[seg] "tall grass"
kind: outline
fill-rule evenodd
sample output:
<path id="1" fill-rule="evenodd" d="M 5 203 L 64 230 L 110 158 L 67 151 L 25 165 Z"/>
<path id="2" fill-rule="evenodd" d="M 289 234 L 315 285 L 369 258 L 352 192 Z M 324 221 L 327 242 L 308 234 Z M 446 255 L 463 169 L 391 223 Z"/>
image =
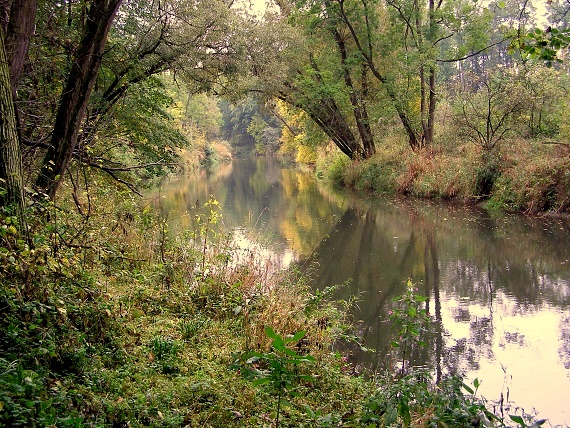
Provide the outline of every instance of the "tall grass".
<path id="1" fill-rule="evenodd" d="M 490 205 L 511 211 L 534 213 L 551 211 L 567 213 L 570 209 L 570 152 L 565 146 L 544 144 L 536 140 L 510 139 L 490 153 L 471 143 L 460 144 L 454 147 L 450 145 L 436 145 L 416 153 L 411 151 L 400 141 L 392 139 L 378 143 L 377 153 L 368 160 L 351 162 L 330 154 L 319 164 L 328 166 L 328 170 L 323 169 L 321 175 L 334 182 L 361 192 L 377 195 L 389 193 L 406 195 L 423 198 L 451 199 L 467 203 L 477 203 L 485 201 Z"/>

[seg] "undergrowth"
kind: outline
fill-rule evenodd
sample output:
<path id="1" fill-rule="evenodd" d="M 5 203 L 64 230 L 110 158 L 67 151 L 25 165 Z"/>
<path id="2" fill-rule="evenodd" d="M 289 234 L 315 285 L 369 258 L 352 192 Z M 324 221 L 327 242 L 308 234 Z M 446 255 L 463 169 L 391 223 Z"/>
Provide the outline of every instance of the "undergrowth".
<path id="1" fill-rule="evenodd" d="M 557 146 L 521 139 L 505 141 L 500 147 L 488 152 L 472 144 L 467 143 L 454 147 L 433 146 L 416 153 L 402 145 L 402 141 L 384 141 L 380 143 L 376 154 L 367 160 L 352 162 L 342 159 L 328 157 L 319 161 L 321 177 L 325 177 L 334 182 L 361 192 L 373 194 L 396 193 L 423 198 L 451 199 L 469 203 L 487 202 L 491 206 L 510 211 L 533 213 L 570 212 L 570 159 L 566 146 Z"/>

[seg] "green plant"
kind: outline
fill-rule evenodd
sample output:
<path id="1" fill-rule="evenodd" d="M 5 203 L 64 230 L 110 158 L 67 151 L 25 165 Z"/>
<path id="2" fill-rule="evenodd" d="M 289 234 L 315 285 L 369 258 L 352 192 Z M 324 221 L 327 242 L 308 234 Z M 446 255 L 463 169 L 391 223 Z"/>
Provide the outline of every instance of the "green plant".
<path id="1" fill-rule="evenodd" d="M 237 358 L 232 367 L 239 370 L 248 379 L 252 380 L 254 385 L 268 385 L 272 394 L 277 396 L 277 402 L 275 422 L 275 426 L 278 427 L 282 404 L 286 403 L 284 396 L 288 394 L 294 397 L 298 397 L 297 386 L 300 381 L 313 382 L 314 378 L 309 375 L 299 374 L 297 367 L 301 364 L 315 362 L 315 358 L 310 355 L 299 354 L 287 345 L 300 341 L 305 335 L 305 331 L 300 331 L 288 338 L 278 335 L 271 327 L 265 326 L 265 334 L 272 339 L 272 351 L 263 353 L 252 352 L 236 356 Z"/>
<path id="2" fill-rule="evenodd" d="M 427 329 L 430 319 L 425 309 L 421 307 L 428 298 L 415 293 L 414 284 L 408 279 L 406 293 L 403 294 L 393 299 L 394 302 L 398 303 L 402 306 L 395 308 L 390 311 L 390 319 L 393 326 L 397 329 L 396 334 L 398 339 L 391 341 L 391 346 L 400 350 L 401 356 L 401 374 L 405 373 L 407 368 L 406 362 L 414 346 L 425 346 L 426 344 L 421 338 L 421 333 Z"/>
<path id="3" fill-rule="evenodd" d="M 376 393 L 365 403 L 361 422 L 378 426 L 399 426 L 452 427 L 494 426 L 495 421 L 502 426 L 501 421 L 486 409 L 485 401 L 476 397 L 476 391 L 479 381 L 474 381 L 475 391 L 463 382 L 460 376 L 455 376 L 444 379 L 436 386 L 432 384 L 430 374 L 423 370 L 413 371 L 399 379 L 393 379 L 389 377 L 382 382 L 383 387 L 378 389 Z M 464 390 L 469 392 L 470 396 L 464 395 Z"/>
<path id="4" fill-rule="evenodd" d="M 385 426 L 391 426 L 399 422 L 402 426 L 451 427 L 495 426 L 503 424 L 497 417 L 487 410 L 485 401 L 476 397 L 476 385 L 474 390 L 463 382 L 460 376 L 454 376 L 444 379 L 436 386 L 432 384 L 430 375 L 425 371 L 417 370 L 397 380 L 387 379 L 382 383 L 383 387 L 365 403 L 362 422 L 381 424 Z M 465 395 L 463 391 L 467 392 L 471 395 Z"/>
<path id="5" fill-rule="evenodd" d="M 162 373 L 169 374 L 175 373 L 177 370 L 176 361 L 177 363 L 177 355 L 181 349 L 180 345 L 175 341 L 169 338 L 165 338 L 160 336 L 152 339 L 149 345 L 150 351 L 149 357 L 152 362 L 160 367 Z"/>
<path id="6" fill-rule="evenodd" d="M 72 397 L 57 393 L 57 388 L 47 389 L 48 378 L 37 371 L 26 369 L 16 361 L 10 362 L 0 357 L 0 426 L 45 426 L 78 427 L 85 426 L 83 417 L 79 416 L 76 411 L 69 408 L 72 404 Z"/>
<path id="7" fill-rule="evenodd" d="M 529 425 L 525 421 L 522 416 L 516 415 L 509 415 L 509 418 L 514 422 L 521 428 L 537 428 L 543 425 L 546 421 L 546 419 L 542 419 L 535 421 L 528 421 Z"/>
<path id="8" fill-rule="evenodd" d="M 221 209 L 217 200 L 212 195 L 209 200 L 204 205 L 205 213 L 196 213 L 195 217 L 198 227 L 196 231 L 196 239 L 201 239 L 202 249 L 202 259 L 201 268 L 203 272 L 205 270 L 206 258 L 209 241 L 209 235 L 212 234 L 212 239 L 217 235 L 213 227 L 214 226 L 218 225 L 222 218 Z"/>
<path id="9" fill-rule="evenodd" d="M 212 320 L 205 315 L 200 313 L 197 313 L 188 320 L 184 320 L 180 322 L 179 327 L 183 339 L 188 340 L 193 339 L 198 333 L 206 328 L 210 325 L 211 321 Z"/>

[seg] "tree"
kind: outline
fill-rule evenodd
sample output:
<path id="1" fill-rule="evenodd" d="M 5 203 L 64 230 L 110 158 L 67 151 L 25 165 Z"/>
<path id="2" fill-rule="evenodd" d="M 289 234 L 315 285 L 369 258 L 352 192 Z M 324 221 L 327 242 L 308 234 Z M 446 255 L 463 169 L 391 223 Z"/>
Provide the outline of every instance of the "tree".
<path id="1" fill-rule="evenodd" d="M 449 56 L 444 42 L 456 35 L 486 23 L 482 11 L 470 2 L 399 0 L 389 0 L 384 3 L 374 0 L 329 0 L 325 2 L 305 0 L 289 6 L 293 16 L 300 16 L 299 22 L 307 28 L 311 41 L 315 40 L 313 34 L 322 34 L 325 28 L 334 40 L 339 59 L 337 69 L 345 85 L 344 91 L 332 93 L 333 100 L 339 104 L 342 96 L 348 97 L 360 138 L 365 147 L 363 151 L 373 153 L 373 135 L 368 112 L 371 98 L 369 76 L 376 82 L 374 97 L 377 103 L 384 101 L 398 117 L 407 136 L 410 146 L 414 151 L 432 143 L 435 132 L 437 96 L 436 75 L 439 62 L 461 61 L 468 56 Z M 474 50 L 482 45 L 482 39 L 465 37 L 464 42 L 469 44 L 467 51 Z M 354 77 L 360 73 L 360 87 L 356 87 Z M 324 76 L 324 70 L 318 70 L 320 76 Z M 333 108 L 332 103 L 327 103 L 326 108 Z"/>
<path id="2" fill-rule="evenodd" d="M 4 42 L 5 38 L 3 29 L 0 25 L 0 143 L 0 180 L 3 180 L 2 188 L 4 184 L 6 188 L 6 194 L 0 192 L 0 205 L 4 206 L 8 204 L 13 203 L 17 208 L 18 215 L 23 221 L 24 199 L 23 177 L 21 156 L 18 137 L 16 127 L 16 120 L 11 88 L 10 83 L 9 65 L 6 54 Z"/>
<path id="3" fill-rule="evenodd" d="M 220 110 L 222 114 L 222 124 L 221 131 L 222 135 L 232 146 L 238 154 L 248 154 L 254 152 L 256 142 L 253 136 L 247 131 L 253 118 L 259 110 L 259 102 L 251 97 L 237 103 L 233 104 L 227 101 L 220 101 Z"/>
<path id="4" fill-rule="evenodd" d="M 73 58 L 65 87 L 62 93 L 53 128 L 50 144 L 41 166 L 39 175 L 36 181 L 36 186 L 47 193 L 50 197 L 54 198 L 62 178 L 68 166 L 76 147 L 80 130 L 86 111 L 90 96 L 97 79 L 108 34 L 122 0 L 91 0 L 80 44 Z"/>
<path id="5" fill-rule="evenodd" d="M 456 114 L 455 118 L 460 130 L 460 135 L 477 144 L 487 153 L 495 150 L 499 143 L 515 130 L 523 112 L 528 111 L 531 101 L 527 92 L 516 75 L 508 72 L 498 73 L 479 78 L 479 83 L 474 90 L 462 93 L 458 97 Z"/>
<path id="6" fill-rule="evenodd" d="M 281 133 L 281 125 L 276 117 L 268 114 L 265 109 L 261 109 L 261 112 L 256 113 L 252 118 L 248 126 L 247 131 L 254 139 L 256 143 L 256 152 L 260 154 L 275 154 L 279 148 Z"/>
<path id="7" fill-rule="evenodd" d="M 31 69 L 40 68 L 42 73 L 28 75 L 19 100 L 23 107 L 24 143 L 34 149 L 29 152 L 34 156 L 47 149 L 35 184 L 53 197 L 73 158 L 80 165 L 90 165 L 117 177 L 114 173 L 161 167 L 171 162 L 175 152 L 172 148 L 182 143 L 181 135 L 167 131 L 165 127 L 157 126 L 157 121 L 167 124 L 170 120 L 164 109 L 167 99 L 158 93 L 164 92 L 155 76 L 165 72 L 182 79 L 195 91 L 200 91 L 220 82 L 222 74 L 229 76 L 233 70 L 223 68 L 238 48 L 232 46 L 234 29 L 238 25 L 229 0 L 149 2 L 136 0 L 121 4 L 121 13 L 114 19 L 121 0 L 92 0 L 86 15 L 71 2 L 66 8 L 51 4 L 41 10 L 48 16 L 39 18 L 38 44 L 33 48 L 34 60 Z M 124 120 L 144 125 L 144 121 L 131 120 L 138 114 L 128 108 L 144 107 L 139 111 L 141 118 L 152 110 L 157 114 L 150 118 L 153 128 L 143 126 L 140 132 Z M 127 165 L 118 153 L 119 147 L 140 162 Z M 58 79 L 42 80 L 46 74 L 59 75 L 67 86 L 58 87 Z M 54 119 L 49 116 L 54 109 L 57 113 Z M 216 69 L 221 71 L 213 76 L 209 73 Z M 58 98 L 53 97 L 57 90 L 62 95 Z M 29 164 L 38 164 L 33 158 Z M 37 107 L 44 105 L 41 112 Z"/>
<path id="8" fill-rule="evenodd" d="M 10 73 L 10 81 L 13 92 L 15 91 L 27 57 L 28 48 L 31 37 L 34 31 L 37 6 L 37 0 L 16 0 L 11 3 L 9 20 L 7 24 L 5 45 Z"/>
<path id="9" fill-rule="evenodd" d="M 289 64 L 289 71 L 277 78 L 282 82 L 278 85 L 273 84 L 265 77 L 267 93 L 305 112 L 344 154 L 353 159 L 366 158 L 375 152 L 373 135 L 367 109 L 366 99 L 368 92 L 367 68 L 353 54 L 346 42 L 347 36 L 338 27 L 336 22 L 328 15 L 315 19 L 316 11 L 312 8 L 309 14 L 304 13 L 303 5 L 295 6 L 280 2 L 282 17 L 265 23 L 266 33 L 271 34 L 267 28 L 278 26 L 283 27 L 286 21 L 293 26 L 293 36 L 288 37 L 285 50 L 289 52 L 288 58 L 295 57 Z M 286 34 L 287 30 L 281 32 Z"/>

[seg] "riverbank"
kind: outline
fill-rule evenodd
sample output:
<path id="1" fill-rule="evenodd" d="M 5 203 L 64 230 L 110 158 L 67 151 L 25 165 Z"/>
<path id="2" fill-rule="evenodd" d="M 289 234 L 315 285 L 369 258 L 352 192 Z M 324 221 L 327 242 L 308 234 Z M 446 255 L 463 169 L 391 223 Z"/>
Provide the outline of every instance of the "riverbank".
<path id="1" fill-rule="evenodd" d="M 238 263 L 229 232 L 221 226 L 222 210 L 213 198 L 196 209 L 195 226 L 171 235 L 167 220 L 159 215 L 151 200 L 139 205 L 131 194 L 103 184 L 91 195 L 91 209 L 88 219 L 67 199 L 37 204 L 27 213 L 33 249 L 19 235 L 8 209 L 2 209 L 1 295 L 2 329 L 0 368 L 0 426 L 94 426 L 169 427 L 274 426 L 279 418 L 279 426 L 384 426 L 396 422 L 413 426 L 444 422 L 452 426 L 472 426 L 489 418 L 496 427 L 503 423 L 487 412 L 475 393 L 476 385 L 465 386 L 456 377 L 435 387 L 428 374 L 360 376 L 334 345 L 340 340 L 350 340 L 352 328 L 347 316 L 350 303 L 331 301 L 329 291 L 312 292 L 306 284 L 307 279 L 293 272 L 273 270 L 268 261 L 253 256 Z"/>
<path id="2" fill-rule="evenodd" d="M 486 208 L 537 215 L 546 213 L 557 214 L 570 212 L 570 156 L 566 146 L 526 140 L 514 140 L 506 142 L 494 151 L 486 152 L 473 144 L 461 144 L 454 147 L 435 146 L 416 153 L 411 151 L 403 142 L 396 139 L 388 139 L 380 143 L 376 154 L 367 160 L 353 162 L 334 151 L 327 152 L 317 163 L 317 174 L 356 191 L 374 195 L 393 193 L 422 198 L 453 200 L 468 204 L 484 204 Z"/>

